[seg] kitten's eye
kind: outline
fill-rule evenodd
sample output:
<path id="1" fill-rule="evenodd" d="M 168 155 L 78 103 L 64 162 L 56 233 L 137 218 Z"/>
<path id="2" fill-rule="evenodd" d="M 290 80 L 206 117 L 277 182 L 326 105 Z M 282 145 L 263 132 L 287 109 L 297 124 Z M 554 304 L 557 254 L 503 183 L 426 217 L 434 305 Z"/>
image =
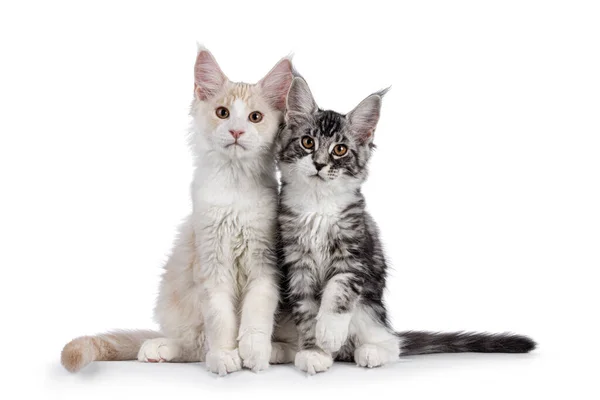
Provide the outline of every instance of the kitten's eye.
<path id="1" fill-rule="evenodd" d="M 254 123 L 258 123 L 262 121 L 263 117 L 263 115 L 261 112 L 257 111 L 253 111 L 253 112 L 249 114 L 249 120 Z"/>
<path id="2" fill-rule="evenodd" d="M 228 109 L 224 107 L 218 107 L 216 110 L 216 114 L 218 118 L 222 119 L 226 119 L 228 118 L 230 114 Z"/>
<path id="3" fill-rule="evenodd" d="M 347 152 L 348 148 L 344 145 L 342 144 L 338 144 L 333 148 L 333 152 L 336 156 L 340 157 L 344 156 Z"/>
<path id="4" fill-rule="evenodd" d="M 304 136 L 301 141 L 302 145 L 307 149 L 312 149 L 314 146 L 314 139 L 309 136 Z"/>

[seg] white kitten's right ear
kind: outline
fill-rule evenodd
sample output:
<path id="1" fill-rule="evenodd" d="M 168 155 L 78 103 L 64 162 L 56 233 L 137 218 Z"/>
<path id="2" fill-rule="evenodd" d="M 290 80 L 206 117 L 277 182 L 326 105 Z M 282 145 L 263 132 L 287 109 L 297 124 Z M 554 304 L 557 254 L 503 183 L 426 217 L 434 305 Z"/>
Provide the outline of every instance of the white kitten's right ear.
<path id="1" fill-rule="evenodd" d="M 286 105 L 286 96 L 288 93 L 293 77 L 293 69 L 290 58 L 284 58 L 277 63 L 276 65 L 258 84 L 262 89 L 264 95 L 272 106 L 283 111 Z"/>
<path id="2" fill-rule="evenodd" d="M 308 117 L 317 111 L 318 107 L 306 82 L 302 77 L 295 77 L 293 80 L 287 96 L 287 108 L 286 119 L 289 123 L 295 119 Z"/>
<path id="3" fill-rule="evenodd" d="M 222 87 L 228 79 L 227 78 L 220 68 L 212 54 L 205 48 L 199 45 L 194 71 L 195 89 L 195 94 L 199 100 L 206 100 L 215 95 Z"/>

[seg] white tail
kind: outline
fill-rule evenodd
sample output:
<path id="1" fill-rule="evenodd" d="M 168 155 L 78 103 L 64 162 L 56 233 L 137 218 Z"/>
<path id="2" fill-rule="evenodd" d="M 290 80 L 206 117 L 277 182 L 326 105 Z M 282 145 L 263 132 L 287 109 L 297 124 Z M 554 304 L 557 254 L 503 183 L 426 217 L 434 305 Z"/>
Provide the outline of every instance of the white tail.
<path id="1" fill-rule="evenodd" d="M 144 330 L 136 330 L 134 331 L 116 331 L 94 336 L 85 336 L 77 338 L 68 343 L 63 349 L 61 355 L 61 363 L 69 372 L 77 372 L 93 361 L 110 361 L 133 360 L 137 359 L 137 355 L 140 348 L 145 340 L 162 337 L 159 332 Z"/>

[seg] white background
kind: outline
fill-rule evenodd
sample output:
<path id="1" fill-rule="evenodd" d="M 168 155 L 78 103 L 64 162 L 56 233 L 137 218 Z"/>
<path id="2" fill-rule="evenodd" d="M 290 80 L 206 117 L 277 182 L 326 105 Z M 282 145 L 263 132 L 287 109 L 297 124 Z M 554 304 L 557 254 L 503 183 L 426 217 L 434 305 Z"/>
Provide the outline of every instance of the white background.
<path id="1" fill-rule="evenodd" d="M 2 396 L 68 399 L 121 398 L 326 398 L 541 398 L 550 395 L 581 399 L 598 397 L 598 281 L 594 274 L 600 265 L 600 15 L 598 3 L 576 1 L 334 2 L 134 2 L 2 2 L 0 6 L 0 224 Z M 73 337 L 118 328 L 150 328 L 159 275 L 179 222 L 189 211 L 188 187 L 191 177 L 191 158 L 185 142 L 197 39 L 210 48 L 231 80 L 258 81 L 280 57 L 294 51 L 296 68 L 306 77 L 320 106 L 346 112 L 370 93 L 392 84 L 377 132 L 371 177 L 364 189 L 370 210 L 380 225 L 391 266 L 387 298 L 393 325 L 400 329 L 512 331 L 531 335 L 540 345 L 531 355 L 441 355 L 413 357 L 375 371 L 339 364 L 325 374 L 307 378 L 289 366 L 278 366 L 258 375 L 245 370 L 222 379 L 211 375 L 199 364 L 144 365 L 136 362 L 98 363 L 73 376 L 58 364 L 61 347 Z"/>

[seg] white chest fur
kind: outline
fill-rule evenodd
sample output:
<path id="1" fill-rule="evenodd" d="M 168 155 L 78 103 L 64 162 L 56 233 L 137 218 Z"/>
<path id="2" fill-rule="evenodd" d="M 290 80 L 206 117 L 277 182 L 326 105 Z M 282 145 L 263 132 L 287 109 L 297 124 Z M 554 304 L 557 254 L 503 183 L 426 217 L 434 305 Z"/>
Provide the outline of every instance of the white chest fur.
<path id="1" fill-rule="evenodd" d="M 335 239 L 340 236 L 340 221 L 343 212 L 356 198 L 352 191 L 338 190 L 339 188 L 318 184 L 293 184 L 286 186 L 283 198 L 285 205 L 297 215 L 297 231 L 294 235 L 304 248 L 310 249 L 316 265 L 323 266 L 328 264 L 330 247 Z"/>
<path id="2" fill-rule="evenodd" d="M 274 168 L 271 174 L 261 174 L 257 176 L 252 169 L 245 169 L 230 163 L 221 165 L 199 165 L 196 170 L 192 186 L 193 212 L 192 218 L 199 258 L 200 278 L 216 282 L 235 281 L 239 290 L 244 285 L 250 274 L 261 272 L 257 260 L 265 246 L 273 245 L 275 238 L 277 193 Z"/>

